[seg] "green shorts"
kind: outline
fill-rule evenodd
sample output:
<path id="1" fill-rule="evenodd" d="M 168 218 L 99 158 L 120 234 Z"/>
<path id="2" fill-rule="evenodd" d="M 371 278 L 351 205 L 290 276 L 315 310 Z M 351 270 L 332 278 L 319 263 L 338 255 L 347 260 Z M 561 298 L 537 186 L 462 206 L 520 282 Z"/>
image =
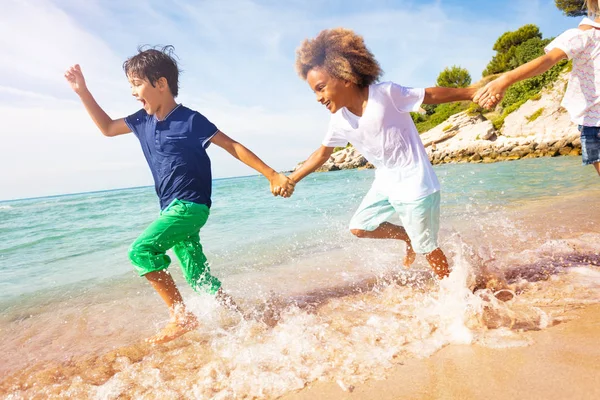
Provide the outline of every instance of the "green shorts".
<path id="1" fill-rule="evenodd" d="M 384 222 L 388 221 L 393 215 L 397 213 L 401 222 L 409 237 L 414 251 L 421 254 L 428 254 L 438 247 L 437 239 L 439 228 L 440 206 L 440 191 L 435 192 L 418 200 L 407 202 L 402 202 L 394 200 L 372 188 L 371 188 L 356 211 L 350 222 L 350 229 L 356 229 L 372 231 Z"/>
<path id="2" fill-rule="evenodd" d="M 209 207 L 205 205 L 174 199 L 170 205 L 160 212 L 159 217 L 144 230 L 131 246 L 129 250 L 129 257 L 140 276 L 152 272 L 166 269 L 170 265 L 171 259 L 165 252 L 172 248 L 180 263 L 185 279 L 195 291 L 202 291 L 215 294 L 222 284 L 217 278 L 210 275 L 210 269 L 200 243 L 199 236 L 200 229 L 207 221 L 210 211 Z"/>

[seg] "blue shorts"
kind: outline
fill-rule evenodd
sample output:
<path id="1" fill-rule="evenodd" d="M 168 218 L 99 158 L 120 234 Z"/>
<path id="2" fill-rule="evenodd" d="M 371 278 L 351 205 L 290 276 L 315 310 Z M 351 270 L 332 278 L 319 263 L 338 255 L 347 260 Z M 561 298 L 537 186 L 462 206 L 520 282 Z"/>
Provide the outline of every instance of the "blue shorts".
<path id="1" fill-rule="evenodd" d="M 440 192 L 438 191 L 415 201 L 405 202 L 394 200 L 372 188 L 371 188 L 361 203 L 351 220 L 349 228 L 370 231 L 375 230 L 379 225 L 388 220 L 397 213 L 402 225 L 410 238 L 412 247 L 416 253 L 427 254 L 438 248 L 437 239 L 439 228 L 440 206 Z"/>
<path id="2" fill-rule="evenodd" d="M 594 164 L 600 162 L 600 127 L 595 127 L 581 126 L 580 124 L 579 129 L 581 133 L 582 160 L 584 165 Z"/>

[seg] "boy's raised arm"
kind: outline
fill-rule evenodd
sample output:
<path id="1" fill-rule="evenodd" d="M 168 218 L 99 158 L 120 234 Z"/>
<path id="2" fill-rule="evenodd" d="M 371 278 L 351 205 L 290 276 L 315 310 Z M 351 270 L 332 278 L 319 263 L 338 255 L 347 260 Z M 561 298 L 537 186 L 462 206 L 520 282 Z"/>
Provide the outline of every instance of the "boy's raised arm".
<path id="1" fill-rule="evenodd" d="M 507 89 L 513 84 L 522 80 L 542 74 L 552 67 L 561 60 L 567 58 L 567 54 L 562 50 L 558 48 L 554 48 L 544 55 L 537 58 L 511 71 L 506 72 L 496 79 L 490 82 L 482 88 L 478 90 L 473 99 L 473 101 L 484 107 L 489 108 L 499 101 L 504 95 Z"/>
<path id="2" fill-rule="evenodd" d="M 65 73 L 65 77 L 76 94 L 78 94 L 88 113 L 103 135 L 111 137 L 131 132 L 130 128 L 128 127 L 123 118 L 115 120 L 111 119 L 95 100 L 87 88 L 83 74 L 79 65 L 77 64 L 68 69 Z"/>
<path id="3" fill-rule="evenodd" d="M 425 94 L 423 104 L 439 104 L 451 102 L 468 100 L 472 100 L 477 88 L 460 88 L 438 87 L 430 87 L 425 89 Z"/>
<path id="4" fill-rule="evenodd" d="M 229 137 L 222 132 L 218 131 L 210 140 L 214 144 L 224 149 L 234 157 L 263 175 L 269 180 L 271 192 L 275 195 L 280 195 L 284 197 L 290 197 L 294 190 L 295 183 L 283 174 L 277 172 L 266 164 L 249 149 Z"/>
<path id="5" fill-rule="evenodd" d="M 322 146 L 310 155 L 308 159 L 304 162 L 300 168 L 289 175 L 290 179 L 297 183 L 302 179 L 308 175 L 313 172 L 327 161 L 333 152 L 334 148 L 332 147 L 327 147 L 322 145 Z"/>

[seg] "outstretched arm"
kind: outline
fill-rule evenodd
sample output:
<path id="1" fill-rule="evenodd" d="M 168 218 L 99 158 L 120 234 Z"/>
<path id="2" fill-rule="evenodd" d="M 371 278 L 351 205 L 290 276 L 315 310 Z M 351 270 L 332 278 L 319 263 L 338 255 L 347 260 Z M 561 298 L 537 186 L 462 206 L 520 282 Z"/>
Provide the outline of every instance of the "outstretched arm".
<path id="1" fill-rule="evenodd" d="M 451 102 L 468 100 L 472 100 L 474 95 L 476 91 L 476 88 L 459 88 L 437 87 L 430 87 L 425 89 L 425 94 L 423 104 L 439 104 Z"/>
<path id="2" fill-rule="evenodd" d="M 567 58 L 566 52 L 558 48 L 554 48 L 546 54 L 518 67 L 511 71 L 505 73 L 482 88 L 478 90 L 474 97 L 473 101 L 478 103 L 482 107 L 490 108 L 501 99 L 508 88 L 513 84 L 522 80 L 536 76 L 545 72 L 556 64 L 561 60 Z"/>
<path id="3" fill-rule="evenodd" d="M 77 64 L 68 69 L 65 73 L 65 77 L 76 94 L 78 94 L 88 113 L 103 135 L 110 137 L 132 132 L 126 124 L 123 118 L 115 120 L 111 119 L 95 100 L 87 88 L 83 74 L 79 65 Z"/>
<path id="4" fill-rule="evenodd" d="M 222 132 L 218 131 L 210 140 L 214 144 L 224 149 L 234 157 L 263 175 L 269 180 L 271 191 L 274 195 L 281 195 L 285 197 L 291 196 L 294 190 L 295 183 L 283 174 L 277 172 L 266 164 L 251 151 L 247 148 L 229 137 Z"/>
<path id="5" fill-rule="evenodd" d="M 334 148 L 332 147 L 327 147 L 322 145 L 322 146 L 310 155 L 308 159 L 304 162 L 300 168 L 289 175 L 290 179 L 297 183 L 298 182 L 324 164 L 329 158 L 333 152 Z"/>

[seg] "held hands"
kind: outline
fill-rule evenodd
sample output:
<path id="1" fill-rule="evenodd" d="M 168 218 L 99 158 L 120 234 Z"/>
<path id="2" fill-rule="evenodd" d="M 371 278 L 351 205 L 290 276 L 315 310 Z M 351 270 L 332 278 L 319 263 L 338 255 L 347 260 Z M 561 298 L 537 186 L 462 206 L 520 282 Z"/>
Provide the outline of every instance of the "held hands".
<path id="1" fill-rule="evenodd" d="M 295 182 L 283 174 L 279 173 L 273 177 L 270 181 L 270 187 L 271 191 L 274 196 L 281 196 L 285 198 L 289 197 L 294 193 Z"/>
<path id="2" fill-rule="evenodd" d="M 483 87 L 478 90 L 475 94 L 473 98 L 473 102 L 477 103 L 478 105 L 487 109 L 490 109 L 496 106 L 504 96 L 507 86 L 503 84 L 503 79 L 500 77 L 488 83 Z"/>
<path id="3" fill-rule="evenodd" d="M 74 92 L 78 94 L 84 93 L 87 89 L 84 77 L 79 64 L 75 64 L 66 71 L 64 75 Z"/>

